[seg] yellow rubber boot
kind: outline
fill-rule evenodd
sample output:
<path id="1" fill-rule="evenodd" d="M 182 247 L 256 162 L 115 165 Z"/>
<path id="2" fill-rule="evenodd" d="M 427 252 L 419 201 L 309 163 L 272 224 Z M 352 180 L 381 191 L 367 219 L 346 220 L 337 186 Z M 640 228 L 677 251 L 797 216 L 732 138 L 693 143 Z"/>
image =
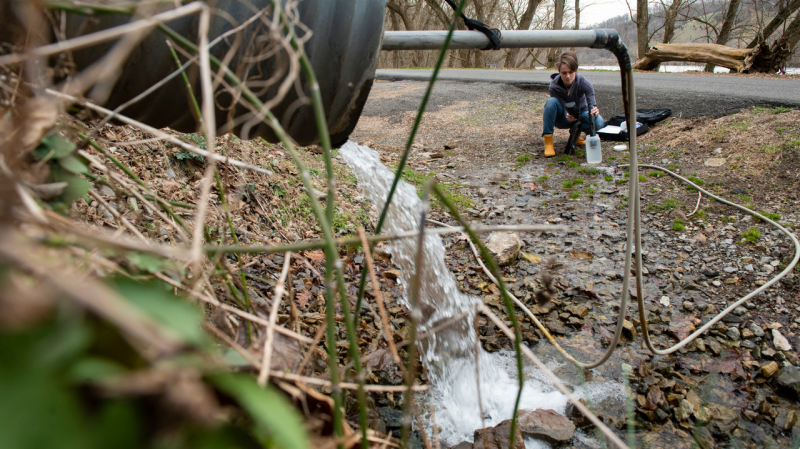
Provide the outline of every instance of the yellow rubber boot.
<path id="1" fill-rule="evenodd" d="M 551 134 L 546 134 L 542 137 L 544 137 L 545 153 L 544 152 L 545 157 L 554 157 L 555 153 L 553 143 L 553 135 Z"/>
<path id="2" fill-rule="evenodd" d="M 579 134 L 578 138 L 576 140 L 575 145 L 579 145 L 582 146 L 586 144 L 583 134 Z"/>

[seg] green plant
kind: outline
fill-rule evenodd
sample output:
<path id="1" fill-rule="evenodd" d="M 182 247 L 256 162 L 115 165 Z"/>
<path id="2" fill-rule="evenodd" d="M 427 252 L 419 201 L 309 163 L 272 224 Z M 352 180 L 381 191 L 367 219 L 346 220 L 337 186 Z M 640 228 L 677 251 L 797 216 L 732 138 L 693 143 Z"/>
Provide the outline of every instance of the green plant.
<path id="1" fill-rule="evenodd" d="M 573 181 L 569 180 L 565 180 L 564 182 L 563 180 L 562 186 L 565 188 L 569 188 L 573 187 L 574 184 Z"/>
<path id="2" fill-rule="evenodd" d="M 679 168 L 679 165 L 675 164 L 669 164 L 667 167 L 667 169 L 674 172 L 675 170 Z"/>
<path id="3" fill-rule="evenodd" d="M 554 165 L 556 164 L 553 162 L 549 162 L 545 165 L 548 167 L 550 167 Z"/>
<path id="4" fill-rule="evenodd" d="M 778 152 L 780 148 L 776 145 L 768 144 L 764 144 L 766 145 L 761 146 L 758 151 L 762 153 L 773 153 Z"/>
<path id="5" fill-rule="evenodd" d="M 779 114 L 791 111 L 792 109 L 793 108 L 786 107 L 781 105 L 774 108 L 773 108 L 771 112 L 774 114 Z"/>
<path id="6" fill-rule="evenodd" d="M 527 162 L 531 160 L 531 157 L 527 155 L 524 155 L 517 158 L 517 161 L 522 162 Z"/>
<path id="7" fill-rule="evenodd" d="M 562 155 L 556 157 L 555 160 L 559 162 L 565 162 L 570 160 L 572 158 L 568 155 Z"/>
<path id="8" fill-rule="evenodd" d="M 57 133 L 45 136 L 32 153 L 33 157 L 41 164 L 47 164 L 50 170 L 49 181 L 56 183 L 64 182 L 66 186 L 51 204 L 55 206 L 58 202 L 58 210 L 66 212 L 65 207 L 81 197 L 89 203 L 88 193 L 92 185 L 82 176 L 89 176 L 89 170 L 86 159 L 76 153 L 77 146 Z"/>
<path id="9" fill-rule="evenodd" d="M 592 187 L 587 187 L 585 190 L 585 192 L 586 194 L 591 196 L 592 195 L 595 193 L 595 189 L 591 188 Z"/>
<path id="10" fill-rule="evenodd" d="M 742 238 L 752 244 L 756 243 L 761 237 L 760 231 L 756 227 L 752 227 L 742 234 Z"/>
<path id="11" fill-rule="evenodd" d="M 695 184 L 699 186 L 701 186 L 705 185 L 705 181 L 695 176 L 689 176 L 687 179 Z"/>
<path id="12" fill-rule="evenodd" d="M 703 209 L 699 210 L 693 215 L 692 214 L 692 219 L 701 220 L 705 218 L 706 217 L 706 213 Z"/>
<path id="13" fill-rule="evenodd" d="M 782 218 L 779 214 L 775 213 L 765 212 L 761 212 L 761 215 L 773 221 L 778 221 Z M 758 216 L 754 215 L 753 214 L 753 219 L 757 221 L 763 221 Z"/>
<path id="14" fill-rule="evenodd" d="M 613 176 L 611 175 L 606 175 L 605 177 L 604 175 L 604 180 L 608 182 L 614 181 L 613 180 Z"/>
<path id="15" fill-rule="evenodd" d="M 591 166 L 582 166 L 577 169 L 578 174 L 579 173 L 589 175 L 595 175 L 601 173 L 602 171 L 601 169 Z"/>
<path id="16" fill-rule="evenodd" d="M 640 174 L 638 176 L 639 181 L 642 182 L 646 182 L 648 178 L 644 175 Z"/>
<path id="17" fill-rule="evenodd" d="M 568 163 L 568 167 L 570 168 L 574 168 L 579 166 L 580 165 L 579 163 L 575 161 L 572 161 Z"/>
<path id="18" fill-rule="evenodd" d="M 580 184 L 584 183 L 584 179 L 580 178 L 575 178 L 572 180 L 573 184 Z"/>
<path id="19" fill-rule="evenodd" d="M 678 218 L 673 221 L 672 226 L 672 230 L 677 232 L 681 232 L 685 230 L 684 221 L 683 219 Z"/>
<path id="20" fill-rule="evenodd" d="M 611 156 L 607 159 L 610 161 L 615 161 L 617 158 L 617 156 Z"/>
<path id="21" fill-rule="evenodd" d="M 628 183 L 628 179 L 626 179 L 622 178 L 624 179 L 619 179 L 614 182 L 618 185 Z"/>
<path id="22" fill-rule="evenodd" d="M 546 175 L 542 175 L 537 178 L 538 181 L 543 182 L 547 181 L 549 178 L 550 177 Z"/>
<path id="23" fill-rule="evenodd" d="M 576 199 L 580 198 L 581 194 L 578 192 L 573 192 L 570 194 L 570 198 L 572 199 Z"/>
<path id="24" fill-rule="evenodd" d="M 664 174 L 658 171 L 653 171 L 649 173 L 650 178 L 651 177 L 658 178 L 662 176 Z"/>
<path id="25" fill-rule="evenodd" d="M 648 206 L 647 210 L 664 211 L 674 209 L 679 207 L 680 203 L 673 197 L 669 197 L 664 200 L 664 203 L 659 205 L 657 204 Z"/>

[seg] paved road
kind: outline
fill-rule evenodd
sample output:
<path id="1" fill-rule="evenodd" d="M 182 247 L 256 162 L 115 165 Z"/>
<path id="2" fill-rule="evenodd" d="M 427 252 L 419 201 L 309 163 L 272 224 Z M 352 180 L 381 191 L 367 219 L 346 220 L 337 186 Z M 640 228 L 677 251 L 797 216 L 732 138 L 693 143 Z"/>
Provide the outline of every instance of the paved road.
<path id="1" fill-rule="evenodd" d="M 752 78 L 680 74 L 634 73 L 634 81 L 637 95 L 637 108 L 670 108 L 675 116 L 691 117 L 704 116 L 721 116 L 737 112 L 741 109 L 753 106 L 785 106 L 800 109 L 800 80 L 791 80 L 772 78 Z M 525 89 L 547 91 L 552 71 L 459 70 L 449 69 L 440 71 L 439 79 L 467 82 L 485 82 L 509 84 Z M 616 72 L 602 72 L 584 71 L 580 73 L 588 78 L 595 87 L 598 103 L 605 118 L 622 112 L 620 74 Z M 383 80 L 429 80 L 432 70 L 415 70 L 385 69 L 377 71 L 377 78 Z"/>

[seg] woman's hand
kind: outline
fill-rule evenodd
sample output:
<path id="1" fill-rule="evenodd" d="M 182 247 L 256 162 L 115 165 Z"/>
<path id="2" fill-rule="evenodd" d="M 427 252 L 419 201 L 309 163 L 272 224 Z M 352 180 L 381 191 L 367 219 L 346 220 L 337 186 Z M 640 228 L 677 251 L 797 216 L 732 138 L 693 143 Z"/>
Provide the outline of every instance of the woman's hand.
<path id="1" fill-rule="evenodd" d="M 569 122 L 575 122 L 577 119 L 570 114 L 568 113 L 566 113 L 566 117 Z"/>
<path id="2" fill-rule="evenodd" d="M 590 114 L 594 116 L 598 116 L 599 114 L 599 109 L 595 106 L 590 112 Z"/>

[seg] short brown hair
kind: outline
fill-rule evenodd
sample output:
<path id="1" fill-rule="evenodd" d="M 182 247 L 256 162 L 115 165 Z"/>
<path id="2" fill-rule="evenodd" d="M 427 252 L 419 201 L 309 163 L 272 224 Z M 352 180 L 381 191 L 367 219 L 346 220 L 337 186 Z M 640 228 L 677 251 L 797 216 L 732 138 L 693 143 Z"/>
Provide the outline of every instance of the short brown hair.
<path id="1" fill-rule="evenodd" d="M 577 71 L 578 67 L 578 61 L 576 53 L 573 51 L 566 51 L 559 56 L 557 60 L 556 68 L 560 71 L 561 65 L 563 64 L 567 64 L 571 71 Z"/>

